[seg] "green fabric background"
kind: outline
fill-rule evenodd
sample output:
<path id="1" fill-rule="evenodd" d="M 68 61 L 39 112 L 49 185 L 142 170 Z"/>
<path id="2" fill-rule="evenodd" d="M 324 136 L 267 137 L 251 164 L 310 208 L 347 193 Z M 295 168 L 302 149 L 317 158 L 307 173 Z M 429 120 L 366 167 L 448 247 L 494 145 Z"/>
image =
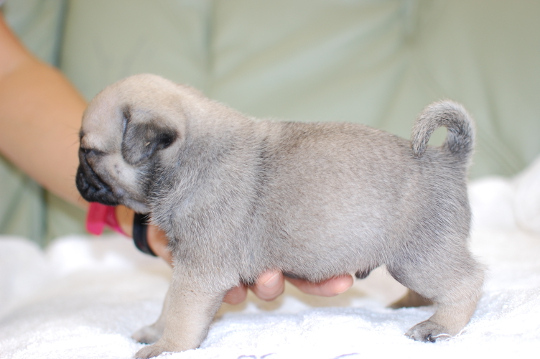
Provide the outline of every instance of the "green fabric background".
<path id="1" fill-rule="evenodd" d="M 12 27 L 29 48 L 42 59 L 59 67 L 88 100 L 110 83 L 134 73 L 149 72 L 197 87 L 208 95 L 250 115 L 304 121 L 338 121 L 361 122 L 407 138 L 415 118 L 425 105 L 435 100 L 449 98 L 462 102 L 476 119 L 478 138 L 471 178 L 489 175 L 514 175 L 540 154 L 540 20 L 540 2 L 531 0 L 393 0 L 175 0 L 46 0 L 8 0 L 4 7 L 5 16 Z M 85 214 L 53 197 L 0 158 L 0 232 L 21 234 L 44 243 L 59 235 L 82 231 L 81 221 Z M 445 134 L 439 130 L 432 142 L 440 143 Z"/>

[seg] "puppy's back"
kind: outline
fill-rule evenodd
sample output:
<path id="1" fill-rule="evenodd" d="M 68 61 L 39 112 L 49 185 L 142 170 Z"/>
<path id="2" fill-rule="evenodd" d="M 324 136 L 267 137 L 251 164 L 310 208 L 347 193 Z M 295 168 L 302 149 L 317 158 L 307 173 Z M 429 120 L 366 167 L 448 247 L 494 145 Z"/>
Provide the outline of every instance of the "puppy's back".
<path id="1" fill-rule="evenodd" d="M 470 148 L 459 149 L 457 164 L 455 153 L 449 153 L 452 138 L 442 147 L 422 147 L 420 156 L 411 142 L 385 132 L 360 125 L 329 123 L 314 124 L 296 123 L 277 123 L 265 141 L 262 171 L 259 175 L 264 177 L 264 187 L 259 191 L 258 208 L 269 243 L 264 248 L 286 248 L 284 252 L 277 250 L 272 259 L 279 262 L 282 269 L 294 275 L 316 281 L 343 273 L 343 268 L 353 271 L 361 269 L 358 264 L 372 269 L 386 262 L 396 248 L 408 241 L 439 240 L 431 237 L 439 233 L 453 232 L 460 238 L 467 239 L 470 223 L 470 213 L 466 192 L 465 167 L 460 164 L 469 160 Z M 436 128 L 441 122 L 432 116 L 430 126 Z M 428 118 L 420 116 L 419 122 L 425 127 Z M 332 253 L 332 259 L 326 258 L 320 253 Z"/>

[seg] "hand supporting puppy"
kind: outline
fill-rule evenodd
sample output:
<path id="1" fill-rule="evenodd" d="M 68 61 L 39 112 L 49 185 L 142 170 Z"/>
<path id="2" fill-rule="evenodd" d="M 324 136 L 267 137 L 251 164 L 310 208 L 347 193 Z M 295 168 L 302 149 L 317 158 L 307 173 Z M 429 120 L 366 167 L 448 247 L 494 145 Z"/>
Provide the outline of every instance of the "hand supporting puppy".
<path id="1" fill-rule="evenodd" d="M 224 302 L 231 304 L 238 304 L 242 302 L 246 299 L 248 287 L 260 300 L 272 301 L 284 292 L 284 280 L 286 279 L 304 293 L 309 294 L 330 297 L 343 293 L 351 287 L 354 281 L 352 275 L 345 275 L 329 279 L 319 283 L 314 283 L 304 280 L 285 277 L 280 271 L 267 271 L 260 276 L 254 285 L 247 287 L 248 286 L 242 285 L 234 288 L 229 291 L 224 298 Z"/>
<path id="2" fill-rule="evenodd" d="M 271 301 L 275 299 L 284 292 L 285 279 L 286 279 L 304 293 L 309 294 L 330 297 L 343 293 L 351 287 L 354 282 L 352 275 L 345 275 L 329 279 L 319 283 L 314 283 L 299 279 L 287 278 L 279 271 L 275 270 L 271 270 L 262 274 L 253 286 L 241 285 L 231 289 L 222 300 L 226 303 L 234 305 L 242 302 L 246 299 L 248 289 L 251 289 L 254 294 L 259 298 L 266 301 Z M 148 243 L 153 252 L 172 266 L 172 256 L 168 249 L 168 241 L 164 233 L 157 226 L 148 225 Z M 133 211 L 121 205 L 117 207 L 116 215 L 124 232 L 130 235 L 132 230 L 131 225 L 133 221 Z"/>

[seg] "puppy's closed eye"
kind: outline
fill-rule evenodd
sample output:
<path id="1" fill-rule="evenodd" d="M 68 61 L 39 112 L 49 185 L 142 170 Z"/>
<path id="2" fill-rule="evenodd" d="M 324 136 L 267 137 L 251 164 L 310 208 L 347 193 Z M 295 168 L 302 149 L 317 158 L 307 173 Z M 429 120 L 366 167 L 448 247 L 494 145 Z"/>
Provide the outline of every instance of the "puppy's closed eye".
<path id="1" fill-rule="evenodd" d="M 141 123 L 135 124 L 128 122 L 126 126 L 122 143 L 122 155 L 128 164 L 135 165 L 139 165 L 148 160 L 158 151 L 168 148 L 178 137 L 177 131 L 150 123 Z"/>
<path id="2" fill-rule="evenodd" d="M 81 147 L 80 150 L 86 157 L 93 157 L 100 156 L 104 156 L 106 153 L 100 150 L 91 148 L 87 148 Z"/>
<path id="3" fill-rule="evenodd" d="M 169 147 L 176 139 L 177 135 L 175 131 L 169 130 L 164 130 L 156 138 L 158 149 L 164 149 Z"/>

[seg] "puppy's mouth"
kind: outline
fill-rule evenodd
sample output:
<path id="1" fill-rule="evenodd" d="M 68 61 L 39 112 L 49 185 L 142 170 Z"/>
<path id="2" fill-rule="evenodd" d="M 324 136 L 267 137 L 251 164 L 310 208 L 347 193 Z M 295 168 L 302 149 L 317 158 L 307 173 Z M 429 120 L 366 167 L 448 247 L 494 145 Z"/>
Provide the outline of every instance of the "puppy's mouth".
<path id="1" fill-rule="evenodd" d="M 88 150 L 81 149 L 79 152 L 79 158 L 80 164 L 77 171 L 76 178 L 76 186 L 82 197 L 89 202 L 97 202 L 105 205 L 114 206 L 120 204 L 118 198 L 113 192 L 111 187 L 96 173 L 88 162 L 86 154 Z"/>

